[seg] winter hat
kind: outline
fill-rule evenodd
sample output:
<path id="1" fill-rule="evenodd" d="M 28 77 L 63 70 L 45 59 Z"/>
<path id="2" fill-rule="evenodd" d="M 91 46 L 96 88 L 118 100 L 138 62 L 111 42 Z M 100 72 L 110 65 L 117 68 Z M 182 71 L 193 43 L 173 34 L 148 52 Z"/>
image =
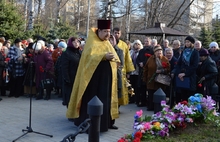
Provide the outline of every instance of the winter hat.
<path id="1" fill-rule="evenodd" d="M 67 44 L 64 42 L 59 42 L 58 47 L 65 48 L 67 48 Z"/>
<path id="2" fill-rule="evenodd" d="M 23 41 L 20 40 L 22 39 L 17 38 L 17 40 L 16 38 L 14 42 L 15 44 Z"/>
<path id="3" fill-rule="evenodd" d="M 144 48 L 143 47 L 143 45 L 140 40 L 135 40 L 133 44 L 134 46 L 136 43 L 140 45 L 140 49 Z"/>
<path id="4" fill-rule="evenodd" d="M 54 43 L 57 43 L 61 40 L 57 39 L 56 39 L 55 38 Z"/>
<path id="5" fill-rule="evenodd" d="M 36 43 L 34 43 L 32 48 L 36 50 L 34 51 L 38 51 L 42 49 L 42 47 L 46 46 L 45 45 L 45 42 L 42 40 L 40 40 Z"/>
<path id="6" fill-rule="evenodd" d="M 219 48 L 218 43 L 216 42 L 211 42 L 209 46 L 209 48 L 210 48 L 214 47 Z"/>
<path id="7" fill-rule="evenodd" d="M 28 44 L 27 40 L 22 40 L 22 44 L 28 46 Z"/>
<path id="8" fill-rule="evenodd" d="M 203 48 L 199 51 L 199 55 L 202 56 L 208 56 L 209 54 L 208 50 Z"/>
<path id="9" fill-rule="evenodd" d="M 33 49 L 34 48 L 33 45 L 35 43 L 29 43 L 27 49 Z"/>
<path id="10" fill-rule="evenodd" d="M 54 45 L 52 44 L 47 44 L 47 48 L 49 48 L 54 49 Z"/>
<path id="11" fill-rule="evenodd" d="M 195 43 L 195 39 L 193 37 L 189 36 L 188 36 L 184 39 L 187 40 L 194 44 Z"/>
<path id="12" fill-rule="evenodd" d="M 157 50 L 162 50 L 162 47 L 157 45 L 157 46 L 154 47 L 154 52 L 159 51 Z"/>

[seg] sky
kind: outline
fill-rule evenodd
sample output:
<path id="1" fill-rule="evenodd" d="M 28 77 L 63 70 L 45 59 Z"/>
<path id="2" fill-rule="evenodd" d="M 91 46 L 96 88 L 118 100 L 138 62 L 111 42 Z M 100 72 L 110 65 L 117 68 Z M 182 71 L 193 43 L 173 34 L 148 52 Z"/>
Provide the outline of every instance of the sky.
<path id="1" fill-rule="evenodd" d="M 212 0 L 214 1 L 213 8 L 214 8 L 213 13 L 213 18 L 215 18 L 217 14 L 220 16 L 220 0 Z"/>

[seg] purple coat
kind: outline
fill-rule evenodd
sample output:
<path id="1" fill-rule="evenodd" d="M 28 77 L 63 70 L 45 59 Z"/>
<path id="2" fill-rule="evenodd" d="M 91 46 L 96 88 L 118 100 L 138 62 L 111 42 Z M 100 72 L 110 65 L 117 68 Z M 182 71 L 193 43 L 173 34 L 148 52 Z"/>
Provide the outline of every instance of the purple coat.
<path id="1" fill-rule="evenodd" d="M 36 87 L 39 88 L 40 82 L 40 81 L 45 78 L 44 77 L 45 71 L 47 72 L 46 77 L 47 78 L 53 78 L 54 76 L 54 64 L 52 58 L 52 57 L 47 50 L 45 50 L 41 53 L 39 53 L 34 56 L 35 67 L 36 73 Z M 44 72 L 41 72 L 40 70 L 40 66 L 42 66 L 44 70 Z"/>

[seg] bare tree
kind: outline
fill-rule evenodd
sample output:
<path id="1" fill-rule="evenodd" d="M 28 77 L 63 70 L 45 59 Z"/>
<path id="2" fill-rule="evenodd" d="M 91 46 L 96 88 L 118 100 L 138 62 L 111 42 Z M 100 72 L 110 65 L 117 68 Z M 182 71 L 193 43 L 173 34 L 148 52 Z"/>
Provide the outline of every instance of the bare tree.
<path id="1" fill-rule="evenodd" d="M 212 7 L 208 6 L 207 3 L 212 6 L 213 0 L 177 0 L 112 0 L 91 0 L 90 8 L 91 12 L 88 20 L 88 0 L 45 0 L 45 5 L 43 5 L 42 0 L 17 0 L 13 2 L 23 3 L 24 8 L 26 3 L 28 3 L 27 7 L 28 11 L 27 16 L 28 22 L 27 29 L 32 29 L 34 21 L 37 22 L 42 22 L 45 28 L 53 28 L 53 25 L 60 22 L 68 23 L 76 27 L 77 31 L 85 33 L 88 21 L 90 26 L 96 26 L 96 20 L 101 17 L 102 17 L 104 12 L 105 12 L 106 17 L 111 18 L 113 22 L 112 26 L 117 26 L 121 28 L 124 36 L 124 40 L 128 38 L 127 33 L 138 30 L 143 29 L 154 26 L 155 22 L 161 22 L 165 23 L 169 27 L 174 28 L 188 32 L 193 32 L 195 26 L 210 26 L 209 22 L 208 15 L 211 15 Z M 192 7 L 198 9 L 199 13 L 193 13 Z M 202 23 L 201 19 L 208 19 Z M 35 5 L 31 7 L 34 3 Z"/>

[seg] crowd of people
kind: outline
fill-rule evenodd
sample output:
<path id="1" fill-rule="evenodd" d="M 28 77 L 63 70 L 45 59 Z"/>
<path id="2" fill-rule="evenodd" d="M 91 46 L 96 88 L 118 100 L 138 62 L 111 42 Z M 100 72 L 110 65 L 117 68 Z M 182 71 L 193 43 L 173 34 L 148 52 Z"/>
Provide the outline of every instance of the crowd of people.
<path id="1" fill-rule="evenodd" d="M 22 40 L 17 37 L 12 44 L 9 40 L 5 40 L 3 36 L 0 39 L 0 73 L 2 74 L 0 77 L 0 82 L 1 96 L 7 96 L 6 91 L 9 91 L 8 97 L 15 97 L 17 98 L 25 94 L 28 96 L 32 95 L 34 97 L 38 100 L 42 99 L 49 100 L 51 96 L 51 91 L 54 90 L 56 94 L 61 98 L 66 91 L 71 92 L 66 85 L 67 84 L 72 87 L 77 68 L 77 64 L 81 55 L 83 45 L 80 44 L 81 40 L 75 37 L 71 37 L 68 41 L 68 43 L 63 39 L 56 39 L 53 44 L 49 44 L 44 41 L 45 40 L 39 39 L 35 41 L 31 38 L 26 40 Z M 46 80 L 47 79 L 51 79 L 54 84 L 52 87 L 46 87 L 42 80 Z M 61 57 L 64 50 L 65 51 L 63 59 Z M 65 99 L 64 99 L 63 104 L 67 104 Z M 64 97 L 68 98 L 71 96 L 66 96 Z M 71 40 L 75 38 L 77 40 Z M 61 64 L 63 65 L 61 69 Z M 73 69 L 71 68 L 73 64 Z M 63 80 L 65 82 L 64 86 Z M 65 91 L 60 91 L 64 89 Z M 46 93 L 44 96 L 44 91 Z M 61 79 L 64 78 L 64 80 Z"/>
<path id="2" fill-rule="evenodd" d="M 103 104 L 103 112 L 101 119 L 100 131 L 104 132 L 110 129 L 119 129 L 114 125 L 115 119 L 119 117 L 119 110 L 121 105 L 126 105 L 130 103 L 134 103 L 139 107 L 146 107 L 148 111 L 154 111 L 153 95 L 160 88 L 163 90 L 167 97 L 172 96 L 173 104 L 189 99 L 188 97 L 198 92 L 204 95 L 212 95 L 212 89 L 215 84 L 220 84 L 219 78 L 220 52 L 218 43 L 214 42 L 210 43 L 209 47 L 203 48 L 201 41 L 195 40 L 192 36 L 187 36 L 181 46 L 181 42 L 177 40 L 170 41 L 164 38 L 162 45 L 158 44 L 157 39 L 152 39 L 149 37 L 144 38 L 144 44 L 138 39 L 133 42 L 134 43 L 121 41 L 121 29 L 117 27 L 110 29 L 111 20 L 98 20 L 97 28 L 91 28 L 84 46 L 78 37 L 70 37 L 67 41 L 64 39 L 56 39 L 53 44 L 47 44 L 42 38 L 34 42 L 31 38 L 24 40 L 16 38 L 11 47 L 11 41 L 0 38 L 0 74 L 1 72 L 0 81 L 1 96 L 5 96 L 7 88 L 10 91 L 8 97 L 19 97 L 25 94 L 35 96 L 37 101 L 42 99 L 49 100 L 51 97 L 51 91 L 54 90 L 62 99 L 62 104 L 67 107 L 67 112 L 66 117 L 78 126 L 89 117 L 87 113 L 87 104 L 95 95 L 99 98 Z M 168 85 L 157 81 L 156 78 L 160 75 L 164 75 L 172 78 Z M 49 85 L 44 82 L 47 78 L 49 82 Z M 132 87 L 133 93 L 128 90 Z"/>
<path id="3" fill-rule="evenodd" d="M 154 39 L 151 39 L 148 37 L 145 38 L 145 42 L 142 49 L 142 45 L 138 40 L 134 41 L 133 45 L 130 52 L 132 56 L 135 51 L 137 55 L 138 54 L 137 58 L 131 58 L 137 70 L 139 70 L 139 74 L 136 74 L 139 80 L 135 82 L 131 81 L 132 86 L 135 88 L 135 103 L 139 106 L 147 106 L 147 110 L 154 110 L 154 106 L 153 97 L 154 93 L 160 88 L 162 89 L 168 98 L 172 98 L 172 102 L 168 103 L 172 106 L 175 102 L 176 103 L 186 100 L 187 101 L 190 96 L 196 93 L 200 93 L 204 95 L 210 95 L 215 99 L 217 94 L 213 92 L 214 87 L 219 84 L 219 57 L 220 57 L 218 44 L 215 42 L 210 43 L 209 47 L 202 47 L 201 41 L 196 40 L 191 36 L 187 36 L 184 41 L 181 47 L 181 42 L 178 40 L 173 40 L 170 45 L 167 39 L 163 40 L 162 45 L 156 44 L 158 40 Z M 159 83 L 155 78 L 161 74 L 169 76 L 171 80 L 169 84 L 165 83 Z"/>

